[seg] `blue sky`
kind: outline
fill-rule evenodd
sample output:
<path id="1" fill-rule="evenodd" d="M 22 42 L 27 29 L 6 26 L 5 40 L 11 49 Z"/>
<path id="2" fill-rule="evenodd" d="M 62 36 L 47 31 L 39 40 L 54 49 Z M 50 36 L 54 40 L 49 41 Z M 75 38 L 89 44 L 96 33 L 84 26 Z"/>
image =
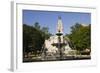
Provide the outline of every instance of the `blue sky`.
<path id="1" fill-rule="evenodd" d="M 63 22 L 64 34 L 67 34 L 65 33 L 69 34 L 71 30 L 70 27 L 76 23 L 87 24 L 85 25 L 91 24 L 91 14 L 90 13 L 86 13 L 72 12 L 62 12 L 48 11 L 42 11 L 28 10 L 23 10 L 23 24 L 25 24 L 33 26 L 35 22 L 39 22 L 40 26 L 43 27 L 48 27 L 49 28 L 49 32 L 53 34 L 57 33 L 56 32 L 58 17 L 59 16 L 61 16 L 62 22 Z"/>

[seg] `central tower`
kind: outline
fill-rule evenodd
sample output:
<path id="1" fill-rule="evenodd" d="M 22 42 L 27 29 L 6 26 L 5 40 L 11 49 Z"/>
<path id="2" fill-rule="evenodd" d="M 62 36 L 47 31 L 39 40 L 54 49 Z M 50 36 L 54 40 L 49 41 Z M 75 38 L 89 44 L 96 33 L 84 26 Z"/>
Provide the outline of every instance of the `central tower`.
<path id="1" fill-rule="evenodd" d="M 63 25 L 60 15 L 58 18 L 57 29 L 57 33 L 56 34 L 58 38 L 58 43 L 56 43 L 56 47 L 58 48 L 60 57 L 59 58 L 61 61 L 63 58 L 63 48 L 61 48 L 65 45 L 63 37 Z"/>
<path id="2" fill-rule="evenodd" d="M 58 18 L 57 29 L 57 33 L 62 33 L 63 35 L 63 25 L 60 15 Z"/>

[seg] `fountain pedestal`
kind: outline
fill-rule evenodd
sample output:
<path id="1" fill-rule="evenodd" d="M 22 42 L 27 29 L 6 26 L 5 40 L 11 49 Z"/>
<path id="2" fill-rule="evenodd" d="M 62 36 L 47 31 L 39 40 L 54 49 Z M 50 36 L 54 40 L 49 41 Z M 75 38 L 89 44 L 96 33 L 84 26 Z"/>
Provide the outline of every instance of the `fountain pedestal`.
<path id="1" fill-rule="evenodd" d="M 62 47 L 67 44 L 61 41 L 61 37 L 63 34 L 59 32 L 60 33 L 55 34 L 58 36 L 58 42 L 57 43 L 53 43 L 52 45 L 57 47 L 58 49 L 59 55 L 59 59 L 62 60 L 63 58 L 63 48 Z"/>

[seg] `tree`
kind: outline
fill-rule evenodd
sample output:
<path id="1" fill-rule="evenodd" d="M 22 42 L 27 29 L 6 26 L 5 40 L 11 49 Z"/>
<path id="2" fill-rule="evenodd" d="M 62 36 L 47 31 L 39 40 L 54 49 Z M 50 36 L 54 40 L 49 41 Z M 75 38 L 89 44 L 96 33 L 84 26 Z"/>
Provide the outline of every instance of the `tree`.
<path id="1" fill-rule="evenodd" d="M 46 38 L 44 39 L 48 39 L 51 35 L 49 32 L 49 28 L 45 27 L 44 26 L 41 30 L 43 34 L 43 36 Z"/>
<path id="2" fill-rule="evenodd" d="M 86 26 L 84 26 L 80 24 L 76 23 L 75 25 L 71 27 L 71 31 L 72 29 L 71 34 L 68 35 L 70 36 L 68 36 L 74 45 L 75 49 L 82 51 L 83 50 L 87 48 L 89 48 L 90 50 L 91 46 L 91 42 L 90 44 L 91 38 L 91 33 L 90 35 L 91 32 L 90 25 Z"/>
<path id="3" fill-rule="evenodd" d="M 47 27 L 41 27 L 38 22 L 35 22 L 34 27 L 35 28 L 41 32 L 43 37 L 46 39 L 48 39 L 51 35 L 49 32 L 49 28 Z"/>
<path id="4" fill-rule="evenodd" d="M 50 37 L 50 34 L 47 27 L 45 27 L 41 28 L 41 27 L 37 21 L 34 25 L 35 26 L 31 26 L 24 24 L 23 25 L 23 52 L 26 53 L 24 52 L 28 53 L 34 51 L 32 52 L 37 53 L 37 51 L 41 51 L 43 47 L 45 40 L 46 39 Z"/>
<path id="5" fill-rule="evenodd" d="M 34 27 L 38 30 L 40 30 L 40 26 L 38 22 L 35 22 Z"/>
<path id="6" fill-rule="evenodd" d="M 44 40 L 45 40 L 43 36 L 42 35 L 41 31 L 36 29 L 37 28 L 31 27 L 33 26 L 25 25 L 24 23 L 23 28 L 23 52 L 25 53 L 26 51 L 26 53 L 34 51 L 35 52 L 40 51 L 42 48 L 43 43 L 44 45 Z"/>

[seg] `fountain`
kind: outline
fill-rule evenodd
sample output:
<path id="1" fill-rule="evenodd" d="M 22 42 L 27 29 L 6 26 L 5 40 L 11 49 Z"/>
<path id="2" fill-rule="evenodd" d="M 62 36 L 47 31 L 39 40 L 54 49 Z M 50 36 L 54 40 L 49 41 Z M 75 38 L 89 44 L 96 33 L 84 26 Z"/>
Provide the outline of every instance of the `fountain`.
<path id="1" fill-rule="evenodd" d="M 54 43 L 52 45 L 57 47 L 58 49 L 59 54 L 59 58 L 60 60 L 63 59 L 63 48 L 62 47 L 66 45 L 66 44 L 63 39 L 61 41 L 61 37 L 63 37 L 63 28 L 62 24 L 61 17 L 58 17 L 58 21 L 57 32 L 56 34 L 58 38 L 58 42 L 56 43 L 52 42 Z"/>
<path id="2" fill-rule="evenodd" d="M 64 39 L 63 32 L 63 26 L 62 22 L 61 17 L 58 17 L 57 30 L 56 34 L 53 36 L 52 36 L 47 40 L 45 40 L 45 46 L 44 50 L 42 54 L 43 54 L 42 57 L 43 55 L 42 59 L 45 60 L 62 60 L 66 58 L 65 54 L 66 56 L 71 49 L 69 45 L 67 40 Z M 46 51 L 45 52 L 45 50 L 46 50 Z"/>

